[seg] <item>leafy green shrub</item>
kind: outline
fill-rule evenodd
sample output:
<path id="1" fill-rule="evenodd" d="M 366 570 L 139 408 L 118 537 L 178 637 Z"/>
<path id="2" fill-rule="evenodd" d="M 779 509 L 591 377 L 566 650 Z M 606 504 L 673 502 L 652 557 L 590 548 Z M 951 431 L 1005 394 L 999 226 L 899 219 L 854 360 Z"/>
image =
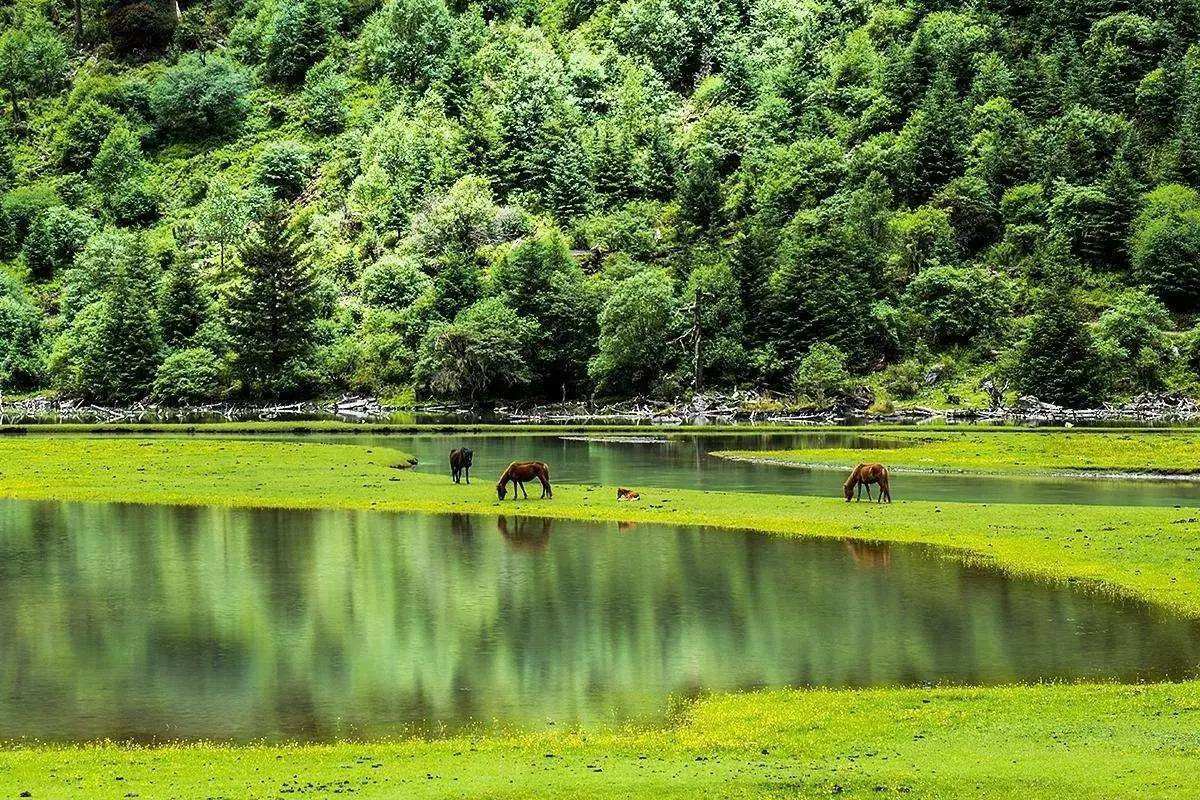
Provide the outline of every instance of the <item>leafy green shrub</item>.
<path id="1" fill-rule="evenodd" d="M 81 252 L 88 239 L 97 230 L 95 220 L 85 213 L 71 210 L 64 206 L 54 206 L 43 211 L 37 216 L 24 242 L 23 255 L 26 266 L 36 279 L 48 279 L 58 272 L 72 265 L 77 254 Z"/>
<path id="2" fill-rule="evenodd" d="M 259 182 L 270 189 L 275 197 L 285 199 L 292 199 L 300 194 L 308 183 L 311 157 L 307 148 L 298 142 L 287 140 L 268 144 L 258 156 L 257 169 Z"/>
<path id="3" fill-rule="evenodd" d="M 13 253 L 21 248 L 32 224 L 45 210 L 63 203 L 53 185 L 46 183 L 37 183 L 17 187 L 5 193 L 0 199 L 0 224 L 3 228 L 0 232 L 0 255 Z"/>
<path id="4" fill-rule="evenodd" d="M 350 87 L 350 80 L 336 70 L 336 66 L 328 61 L 323 61 L 310 69 L 306 75 L 300 99 L 301 120 L 307 129 L 318 134 L 336 133 L 344 127 L 347 113 L 346 108 L 345 97 Z"/>
<path id="5" fill-rule="evenodd" d="M 168 9 L 167 4 L 150 0 L 138 0 L 128 3 L 118 2 L 108 16 L 108 29 L 117 48 L 123 51 L 152 50 L 161 49 L 170 43 L 177 24 L 175 15 Z"/>
<path id="6" fill-rule="evenodd" d="M 140 176 L 144 170 L 145 165 L 140 142 L 125 123 L 119 123 L 109 133 L 102 143 L 91 165 L 90 178 L 102 195 L 106 195 L 120 191 L 128 182 Z"/>
<path id="7" fill-rule="evenodd" d="M 879 379 L 881 387 L 891 396 L 901 400 L 907 400 L 917 397 L 925 387 L 926 369 L 918 359 L 908 359 L 901 362 L 890 365 L 882 372 Z"/>
<path id="8" fill-rule="evenodd" d="M 1012 282 L 1003 276 L 980 267 L 932 267 L 918 274 L 908 286 L 903 297 L 903 305 L 922 319 L 931 344 L 939 346 L 969 343 L 994 337 L 1000 333 L 1011 318 L 1015 292 Z"/>
<path id="9" fill-rule="evenodd" d="M 176 351 L 167 356 L 157 370 L 152 386 L 151 396 L 158 402 L 173 406 L 179 406 L 220 399 L 224 393 L 228 377 L 221 359 L 208 348 L 196 347 Z"/>
<path id="10" fill-rule="evenodd" d="M 129 225 L 144 225 L 152 222 L 159 216 L 160 206 L 160 198 L 156 186 L 148 181 L 131 181 L 122 186 L 114 195 L 108 198 L 106 204 L 116 222 Z"/>
<path id="11" fill-rule="evenodd" d="M 415 258 L 387 255 L 364 270 L 361 281 L 363 302 L 371 306 L 401 310 L 408 307 L 421 296 L 433 288 L 433 281 L 421 270 L 419 261 Z"/>
<path id="12" fill-rule="evenodd" d="M 598 354 L 589 362 L 589 372 L 599 391 L 615 395 L 654 392 L 673 365 L 671 339 L 677 324 L 677 304 L 671 279 L 665 271 L 651 269 L 632 276 L 618 283 L 602 308 L 599 319 Z"/>
<path id="13" fill-rule="evenodd" d="M 303 77 L 308 68 L 326 54 L 331 36 L 335 33 L 339 20 L 338 5 L 330 0 L 282 0 L 277 6 L 265 36 L 265 63 L 267 76 L 272 80 L 287 83 L 295 83 Z"/>
<path id="14" fill-rule="evenodd" d="M 159 131 L 170 134 L 198 136 L 224 134 L 231 131 L 242 122 L 248 110 L 247 94 L 250 87 L 250 78 L 245 68 L 217 56 L 189 53 L 160 75 L 150 88 L 149 98 L 151 112 Z"/>
<path id="15" fill-rule="evenodd" d="M 9 3 L 4 28 L 0 36 L 0 83 L 11 104 L 12 120 L 21 117 L 19 105 L 21 100 L 38 97 L 55 89 L 61 80 L 66 64 L 66 47 L 51 24 L 34 4 L 21 7 Z"/>
<path id="16" fill-rule="evenodd" d="M 1051 286 L 1040 293 L 1027 336 L 1017 345 L 1012 362 L 1016 386 L 1022 394 L 1031 394 L 1042 400 L 1069 407 L 1090 407 L 1103 400 L 1109 388 L 1104 360 L 1091 331 L 1084 322 L 1078 305 L 1070 290 L 1061 286 Z"/>
<path id="17" fill-rule="evenodd" d="M 19 391 L 33 389 L 41 385 L 45 375 L 47 354 L 42 333 L 42 317 L 38 308 L 19 292 L 0 293 L 0 388 Z"/>
<path id="18" fill-rule="evenodd" d="M 389 0 L 366 21 L 360 40 L 361 64 L 365 76 L 373 80 L 387 77 L 399 85 L 425 86 L 443 72 L 444 56 L 450 44 L 453 27 L 453 19 L 444 0 Z"/>
<path id="19" fill-rule="evenodd" d="M 847 357 L 845 353 L 834 345 L 822 341 L 811 346 L 799 363 L 793 376 L 793 388 L 799 398 L 806 400 L 818 406 L 823 406 L 846 395 L 852 386 L 852 379 L 846 367 Z"/>
<path id="20" fill-rule="evenodd" d="M 493 397 L 502 395 L 516 387 L 527 385 L 533 377 L 524 351 L 539 335 L 538 323 L 518 315 L 499 298 L 492 297 L 478 302 L 459 313 L 452 322 L 433 326 L 422 342 L 415 372 L 417 383 L 435 395 L 470 400 L 480 397 Z"/>
<path id="21" fill-rule="evenodd" d="M 1171 327 L 1171 317 L 1162 302 L 1142 290 L 1126 290 L 1117 297 L 1110 308 L 1101 313 L 1096 325 L 1097 344 L 1104 355 L 1118 388 L 1130 391 L 1156 391 L 1164 388 L 1171 373 L 1176 359 L 1176 354 L 1167 337 L 1167 332 Z"/>
<path id="22" fill-rule="evenodd" d="M 115 127 L 127 122 L 118 111 L 89 98 L 73 110 L 61 128 L 56 132 L 55 143 L 61 164 L 68 170 L 87 171 L 105 140 Z"/>
<path id="23" fill-rule="evenodd" d="M 1136 279 L 1149 287 L 1172 308 L 1183 311 L 1200 309 L 1200 201 L 1194 191 L 1181 187 L 1166 186 L 1147 195 L 1144 209 L 1136 221 L 1132 243 L 1131 259 Z"/>

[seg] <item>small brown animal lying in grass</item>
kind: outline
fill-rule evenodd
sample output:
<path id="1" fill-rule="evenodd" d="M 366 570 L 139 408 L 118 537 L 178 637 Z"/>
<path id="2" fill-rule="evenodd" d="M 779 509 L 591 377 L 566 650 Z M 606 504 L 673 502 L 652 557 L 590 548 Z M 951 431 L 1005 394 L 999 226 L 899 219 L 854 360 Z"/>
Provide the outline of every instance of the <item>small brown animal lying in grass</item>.
<path id="1" fill-rule="evenodd" d="M 617 501 L 635 501 L 640 500 L 640 493 L 630 489 L 624 488 L 617 488 Z"/>

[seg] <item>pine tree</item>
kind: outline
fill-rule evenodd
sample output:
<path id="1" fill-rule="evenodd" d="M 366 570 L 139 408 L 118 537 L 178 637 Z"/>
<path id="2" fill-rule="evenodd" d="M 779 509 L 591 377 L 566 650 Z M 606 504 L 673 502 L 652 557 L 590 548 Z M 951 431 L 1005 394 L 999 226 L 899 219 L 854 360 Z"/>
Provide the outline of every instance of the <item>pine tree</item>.
<path id="1" fill-rule="evenodd" d="M 962 172 L 965 147 L 963 139 L 967 126 L 963 109 L 950 76 L 943 71 L 937 74 L 905 133 L 911 135 L 913 182 L 911 193 L 913 201 L 923 201 Z"/>
<path id="2" fill-rule="evenodd" d="M 1091 406 L 1102 400 L 1105 393 L 1105 364 L 1090 331 L 1083 321 L 1079 308 L 1070 288 L 1056 280 L 1039 297 L 1029 334 L 1019 349 L 1015 368 L 1018 388 L 1022 393 L 1035 395 L 1042 400 L 1074 408 Z"/>
<path id="3" fill-rule="evenodd" d="M 313 344 L 314 325 L 317 308 L 315 278 L 307 261 L 300 252 L 283 207 L 274 207 L 267 212 L 263 220 L 240 251 L 241 264 L 228 298 L 228 327 L 235 353 L 234 372 L 241 382 L 242 391 L 251 396 L 280 396 L 299 388 L 297 377 L 307 365 L 303 363 Z"/>
<path id="4" fill-rule="evenodd" d="M 613 125 L 601 124 L 596 128 L 591 161 L 593 180 L 597 194 L 607 203 L 614 206 L 619 206 L 628 199 L 632 190 L 630 169 L 634 155 L 629 138 Z"/>
<path id="5" fill-rule="evenodd" d="M 154 318 L 148 257 L 142 240 L 137 240 L 130 249 L 129 256 L 116 265 L 111 275 L 105 296 L 95 345 L 83 369 L 85 391 L 105 402 L 128 403 L 147 396 L 158 364 L 161 341 L 157 324 Z"/>
<path id="6" fill-rule="evenodd" d="M 209 301 L 204 291 L 195 262 L 182 251 L 174 264 L 164 277 L 159 293 L 158 305 L 160 326 L 165 345 L 173 349 L 186 348 L 195 334 L 208 317 Z"/>

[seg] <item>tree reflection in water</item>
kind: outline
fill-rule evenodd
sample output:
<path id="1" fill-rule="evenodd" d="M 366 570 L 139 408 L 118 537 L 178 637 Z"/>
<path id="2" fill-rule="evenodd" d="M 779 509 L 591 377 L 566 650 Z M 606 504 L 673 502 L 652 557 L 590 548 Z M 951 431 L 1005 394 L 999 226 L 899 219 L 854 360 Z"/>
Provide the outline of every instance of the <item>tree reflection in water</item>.
<path id="1" fill-rule="evenodd" d="M 336 736 L 376 736 L 490 720 L 530 726 L 650 717 L 664 713 L 672 694 L 784 685 L 856 686 L 929 682 L 1001 682 L 1059 678 L 1166 678 L 1184 676 L 1200 658 L 1200 639 L 1195 624 L 1061 587 L 1016 580 L 930 556 L 923 549 L 830 541 L 810 541 L 643 523 L 616 536 L 618 526 L 506 516 L 490 518 L 317 511 L 242 510 L 0 501 L 0 736 L 71 740 L 101 738 L 325 739 Z"/>

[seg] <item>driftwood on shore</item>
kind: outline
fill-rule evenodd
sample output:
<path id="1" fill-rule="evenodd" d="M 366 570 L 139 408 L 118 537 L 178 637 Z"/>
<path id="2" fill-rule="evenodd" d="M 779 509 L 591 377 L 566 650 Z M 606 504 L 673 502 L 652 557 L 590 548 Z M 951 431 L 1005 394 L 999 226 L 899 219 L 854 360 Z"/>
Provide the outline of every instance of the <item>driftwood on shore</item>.
<path id="1" fill-rule="evenodd" d="M 538 405 L 501 405 L 485 413 L 471 406 L 451 404 L 424 404 L 411 409 L 385 405 L 376 398 L 350 395 L 331 400 L 262 405 L 215 403 L 176 408 L 141 402 L 125 407 L 102 406 L 77 400 L 41 397 L 12 400 L 0 396 L 0 425 L 45 422 L 110 423 L 303 420 L 326 419 L 365 422 L 393 420 L 398 413 L 413 411 L 446 419 L 474 420 L 487 419 L 510 423 L 679 425 L 778 424 L 802 426 L 852 422 L 917 423 L 929 421 L 1074 425 L 1131 422 L 1200 423 L 1200 402 L 1191 398 L 1161 394 L 1144 394 L 1120 404 L 1109 403 L 1094 409 L 1070 409 L 1026 396 L 1009 406 L 1000 405 L 989 410 L 912 407 L 884 414 L 866 412 L 861 397 L 819 409 L 800 407 L 778 395 L 747 391 L 708 393 L 673 401 L 638 398 L 611 403 L 573 402 Z"/>
<path id="2" fill-rule="evenodd" d="M 336 419 L 352 421 L 367 421 L 387 419 L 399 410 L 383 406 L 375 397 L 344 396 L 335 400 L 262 405 L 223 403 L 201 404 L 183 407 L 172 407 L 146 402 L 119 407 L 98 405 L 78 400 L 42 397 L 16 399 L 0 398 L 0 424 L 55 422 L 99 424 L 108 423 L 236 421 L 300 419 Z"/>

